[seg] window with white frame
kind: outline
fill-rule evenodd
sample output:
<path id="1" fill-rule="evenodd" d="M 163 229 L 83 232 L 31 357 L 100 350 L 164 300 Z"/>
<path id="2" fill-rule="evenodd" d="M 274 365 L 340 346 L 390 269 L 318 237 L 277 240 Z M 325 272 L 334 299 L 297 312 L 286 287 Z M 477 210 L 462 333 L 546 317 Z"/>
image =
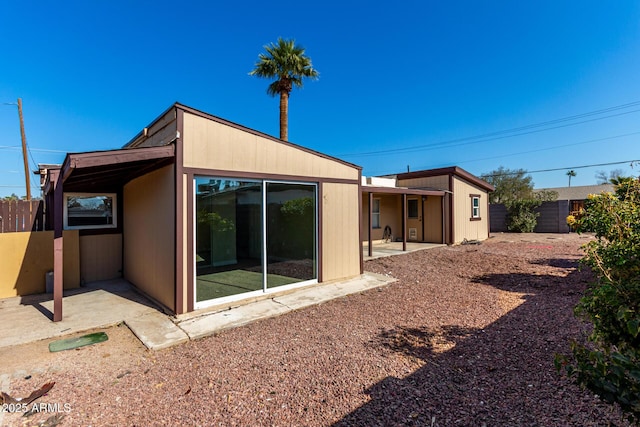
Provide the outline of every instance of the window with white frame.
<path id="1" fill-rule="evenodd" d="M 373 199 L 372 212 L 372 228 L 380 228 L 380 199 Z"/>
<path id="2" fill-rule="evenodd" d="M 64 198 L 64 229 L 86 229 L 117 228 L 117 198 L 115 193 L 65 193 Z"/>
<path id="3" fill-rule="evenodd" d="M 472 220 L 476 220 L 480 219 L 480 195 L 470 195 L 471 201 L 471 218 Z"/>

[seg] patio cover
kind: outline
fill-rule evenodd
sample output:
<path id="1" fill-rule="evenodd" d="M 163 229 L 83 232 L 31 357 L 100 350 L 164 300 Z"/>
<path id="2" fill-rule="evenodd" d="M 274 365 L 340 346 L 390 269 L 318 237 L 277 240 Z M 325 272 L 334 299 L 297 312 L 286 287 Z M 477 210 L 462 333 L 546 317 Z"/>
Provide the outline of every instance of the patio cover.
<path id="1" fill-rule="evenodd" d="M 63 207 L 65 191 L 80 192 L 118 192 L 124 184 L 137 177 L 174 162 L 175 154 L 175 148 L 173 144 L 163 146 L 67 154 L 65 160 L 60 168 L 49 169 L 43 192 L 47 197 L 48 206 L 53 208 L 54 250 L 54 305 L 53 322 L 62 321 L 63 273 Z"/>
<path id="2" fill-rule="evenodd" d="M 372 216 L 373 194 L 387 194 L 402 195 L 402 211 L 401 215 L 402 221 L 402 235 L 403 251 L 406 251 L 406 245 L 407 241 L 406 236 L 406 213 L 407 195 L 434 196 L 444 197 L 447 191 L 434 189 L 414 189 L 399 187 L 383 187 L 362 185 L 361 190 L 361 195 L 368 194 L 369 203 L 368 216 L 368 255 L 372 257 Z M 442 214 L 444 219 L 444 207 Z"/>

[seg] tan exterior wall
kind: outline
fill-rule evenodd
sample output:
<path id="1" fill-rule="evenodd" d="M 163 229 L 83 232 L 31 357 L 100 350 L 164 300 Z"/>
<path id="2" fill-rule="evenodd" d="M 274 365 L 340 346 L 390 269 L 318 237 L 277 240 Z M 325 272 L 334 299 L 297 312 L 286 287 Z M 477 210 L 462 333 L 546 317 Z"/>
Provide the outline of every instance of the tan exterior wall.
<path id="1" fill-rule="evenodd" d="M 341 162 L 320 156 L 286 144 L 185 112 L 184 117 L 184 167 L 212 169 L 252 173 L 290 175 L 315 178 L 322 177 L 359 180 L 358 170 Z"/>
<path id="2" fill-rule="evenodd" d="M 440 176 L 406 179 L 402 180 L 398 180 L 398 187 L 419 188 L 423 188 L 427 187 L 444 190 L 451 190 L 449 187 L 449 175 L 440 175 Z"/>
<path id="3" fill-rule="evenodd" d="M 142 176 L 125 185 L 123 206 L 124 264 L 124 277 L 144 292 L 170 309 L 175 311 L 175 202 L 174 167 L 171 165 Z"/>
<path id="4" fill-rule="evenodd" d="M 323 245 L 322 250 L 322 264 L 323 282 L 356 276 L 360 274 L 359 216 L 358 207 L 359 188 L 357 184 L 335 184 L 327 183 L 322 186 L 321 202 L 323 219 L 322 232 Z"/>
<path id="5" fill-rule="evenodd" d="M 461 179 L 456 176 L 454 180 L 454 243 L 461 243 L 465 238 L 468 240 L 483 240 L 487 239 L 489 235 L 488 218 L 488 196 L 486 191 L 480 188 L 470 184 L 466 181 Z M 471 195 L 480 195 L 480 220 L 471 220 Z"/>
<path id="6" fill-rule="evenodd" d="M 372 229 L 372 241 L 379 241 L 383 239 L 384 227 L 387 226 L 391 227 L 392 233 L 394 239 L 402 237 L 402 210 L 402 197 L 398 195 L 378 195 L 374 194 L 373 199 L 380 199 L 380 228 Z M 365 242 L 368 242 L 369 220 L 368 214 L 369 210 L 369 199 L 368 194 L 364 193 L 362 197 L 362 235 Z"/>
<path id="7" fill-rule="evenodd" d="M 54 231 L 43 231 L 39 232 L 17 232 L 0 234 L 0 298 L 20 296 L 45 292 L 45 280 L 46 273 L 53 270 L 54 260 L 53 241 Z M 66 230 L 63 235 L 63 245 L 64 249 L 63 266 L 64 289 L 76 288 L 80 285 L 79 260 L 79 241 L 78 230 Z"/>
<path id="8" fill-rule="evenodd" d="M 122 277 L 122 234 L 106 234 L 102 235 L 98 235 L 80 236 L 79 240 L 80 256 L 80 277 L 81 283 L 86 283 L 103 280 L 108 280 Z"/>

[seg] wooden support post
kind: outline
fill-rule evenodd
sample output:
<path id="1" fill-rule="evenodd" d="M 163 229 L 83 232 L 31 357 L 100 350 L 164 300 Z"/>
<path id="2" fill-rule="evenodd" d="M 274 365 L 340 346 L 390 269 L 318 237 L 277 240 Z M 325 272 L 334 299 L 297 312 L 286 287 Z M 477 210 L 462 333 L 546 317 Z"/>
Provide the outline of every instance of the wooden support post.
<path id="1" fill-rule="evenodd" d="M 53 321 L 57 322 L 62 320 L 63 279 L 63 225 L 63 205 L 64 201 L 63 192 L 62 175 L 59 173 L 54 182 L 54 216 L 54 305 Z"/>
<path id="2" fill-rule="evenodd" d="M 406 218 L 407 194 L 403 192 L 402 197 L 402 245 L 403 251 L 406 251 L 407 236 L 406 235 Z"/>
<path id="3" fill-rule="evenodd" d="M 368 220 L 368 256 L 372 258 L 372 219 L 373 197 L 373 193 L 369 192 Z"/>

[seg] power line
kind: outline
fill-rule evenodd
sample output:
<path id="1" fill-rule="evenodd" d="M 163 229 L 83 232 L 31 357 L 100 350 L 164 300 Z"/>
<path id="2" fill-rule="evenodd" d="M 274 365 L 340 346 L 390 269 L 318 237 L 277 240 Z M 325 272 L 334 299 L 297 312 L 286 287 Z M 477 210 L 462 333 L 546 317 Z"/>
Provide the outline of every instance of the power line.
<path id="1" fill-rule="evenodd" d="M 570 121 L 585 117 L 596 115 L 640 105 L 640 101 L 634 102 L 606 108 L 576 115 L 518 127 L 472 136 L 459 138 L 428 144 L 366 152 L 339 154 L 335 156 L 350 157 L 371 156 L 399 152 L 405 152 L 420 151 L 429 148 L 436 148 L 453 147 L 497 140 L 546 131 L 605 119 L 633 113 L 640 111 L 640 109 L 622 112 L 601 117 L 597 117 L 572 123 L 549 127 L 544 126 Z M 449 145 L 453 143 L 460 143 L 458 144 Z M 545 127 L 541 129 L 534 128 Z M 525 132 L 520 131 L 530 130 Z"/>
<path id="2" fill-rule="evenodd" d="M 536 173 L 548 172 L 565 170 L 580 169 L 594 167 L 603 166 L 607 166 L 623 164 L 629 163 L 633 169 L 634 163 L 640 163 L 640 160 L 628 160 L 626 161 L 614 162 L 595 164 L 576 166 L 571 166 L 558 168 L 544 169 L 531 171 L 523 170 L 519 170 L 515 172 L 508 173 L 492 174 L 483 175 L 483 177 L 493 177 L 506 176 L 517 175 L 521 173 L 531 174 Z"/>
<path id="3" fill-rule="evenodd" d="M 457 162 L 460 164 L 470 163 L 478 161 L 491 160 L 501 158 L 514 156 L 524 154 L 528 154 L 538 152 L 545 151 L 574 146 L 614 139 L 640 134 L 640 131 L 635 132 L 607 137 L 589 140 L 575 143 L 559 145 L 552 147 L 542 148 L 538 149 L 514 153 L 497 156 L 475 159 L 467 161 Z"/>

